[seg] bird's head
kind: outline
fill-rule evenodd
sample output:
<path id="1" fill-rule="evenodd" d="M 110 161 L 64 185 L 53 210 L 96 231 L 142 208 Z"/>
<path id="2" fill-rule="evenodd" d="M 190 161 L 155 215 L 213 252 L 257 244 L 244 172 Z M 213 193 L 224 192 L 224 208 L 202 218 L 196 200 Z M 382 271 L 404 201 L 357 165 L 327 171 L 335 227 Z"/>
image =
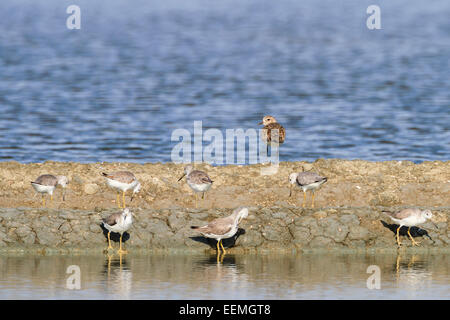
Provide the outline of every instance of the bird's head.
<path id="1" fill-rule="evenodd" d="M 59 185 L 64 188 L 66 188 L 69 183 L 69 181 L 67 177 L 62 175 L 58 175 L 57 177 L 56 175 L 58 185 Z"/>
<path id="2" fill-rule="evenodd" d="M 431 211 L 427 209 L 427 210 L 422 211 L 422 215 L 427 219 L 431 219 L 432 217 L 432 213 Z"/>
<path id="3" fill-rule="evenodd" d="M 132 212 L 127 208 L 125 208 L 122 213 L 123 216 L 125 217 L 130 216 L 134 216 L 135 218 L 135 214 Z"/>
<path id="4" fill-rule="evenodd" d="M 289 176 L 290 189 L 289 197 L 291 197 L 292 193 L 292 187 L 296 182 L 297 176 L 298 178 L 298 173 L 291 173 Z"/>
<path id="5" fill-rule="evenodd" d="M 259 125 L 263 124 L 265 126 L 272 123 L 276 123 L 278 121 L 272 116 L 268 115 L 263 118 L 262 122 L 258 123 Z"/>
<path id="6" fill-rule="evenodd" d="M 133 192 L 131 198 L 130 202 L 131 201 L 133 201 L 133 199 L 135 196 L 135 194 L 139 193 L 139 192 L 141 189 L 141 184 L 138 182 L 136 186 L 133 188 Z"/>
<path id="7" fill-rule="evenodd" d="M 189 165 L 185 166 L 183 175 L 177 180 L 179 181 L 185 176 L 190 174 L 193 170 L 193 166 L 192 165 Z"/>
<path id="8" fill-rule="evenodd" d="M 235 211 L 237 214 L 237 220 L 239 224 L 241 220 L 248 217 L 248 208 L 244 207 L 240 207 L 235 210 Z"/>
<path id="9" fill-rule="evenodd" d="M 65 189 L 69 183 L 69 179 L 65 176 L 61 175 L 57 175 L 59 176 L 56 176 L 57 180 L 57 184 L 61 186 L 63 189 L 62 196 L 62 200 L 65 201 Z"/>

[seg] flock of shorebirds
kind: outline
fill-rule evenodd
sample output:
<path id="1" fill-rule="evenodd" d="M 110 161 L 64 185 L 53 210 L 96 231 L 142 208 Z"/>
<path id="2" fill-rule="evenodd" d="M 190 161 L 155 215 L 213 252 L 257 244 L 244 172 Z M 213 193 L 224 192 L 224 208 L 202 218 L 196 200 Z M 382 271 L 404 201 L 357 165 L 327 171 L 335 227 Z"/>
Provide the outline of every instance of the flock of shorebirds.
<path id="1" fill-rule="evenodd" d="M 141 185 L 133 173 L 128 171 L 119 171 L 108 173 L 101 173 L 109 187 L 117 191 L 116 204 L 124 211 L 112 214 L 101 222 L 108 231 L 108 250 L 113 248 L 111 244 L 110 233 L 120 233 L 119 255 L 127 252 L 122 248 L 122 234 L 131 227 L 133 213 L 126 207 L 125 196 L 127 191 L 132 190 L 131 202 L 136 193 L 140 191 Z M 205 237 L 217 239 L 217 252 L 220 252 L 219 244 L 224 254 L 226 251 L 221 241 L 234 236 L 237 232 L 240 221 L 248 216 L 248 209 L 244 207 L 238 207 L 229 217 L 219 218 L 211 221 L 206 225 L 200 227 L 192 226 L 191 228 L 199 232 Z M 382 211 L 399 225 L 396 234 L 397 243 L 400 247 L 399 231 L 402 226 L 408 226 L 408 234 L 413 245 L 418 245 L 411 235 L 410 228 L 424 222 L 432 217 L 431 211 L 410 208 L 395 212 Z M 297 186 L 303 190 L 303 207 L 306 207 L 306 194 L 308 190 L 312 190 L 312 198 L 311 207 L 314 208 L 315 191 L 326 182 L 327 178 L 311 171 L 303 171 L 289 174 L 290 192 L 288 196 L 292 196 L 292 187 Z M 202 194 L 204 200 L 206 192 L 211 188 L 213 182 L 206 172 L 197 170 L 191 165 L 187 165 L 184 169 L 184 174 L 177 180 L 179 181 L 186 177 L 186 182 L 194 192 L 196 205 L 198 200 L 198 194 Z M 56 176 L 49 174 L 43 174 L 31 183 L 34 189 L 42 195 L 42 205 L 45 206 L 45 194 L 51 195 L 49 199 L 53 200 L 53 192 L 57 186 L 61 186 L 63 190 L 63 201 L 65 197 L 65 189 L 69 182 L 67 176 Z M 267 148 L 271 145 L 284 143 L 286 135 L 284 127 L 272 116 L 265 116 L 260 124 L 264 125 L 262 132 L 262 138 L 267 144 Z M 122 191 L 122 204 L 120 197 Z"/>

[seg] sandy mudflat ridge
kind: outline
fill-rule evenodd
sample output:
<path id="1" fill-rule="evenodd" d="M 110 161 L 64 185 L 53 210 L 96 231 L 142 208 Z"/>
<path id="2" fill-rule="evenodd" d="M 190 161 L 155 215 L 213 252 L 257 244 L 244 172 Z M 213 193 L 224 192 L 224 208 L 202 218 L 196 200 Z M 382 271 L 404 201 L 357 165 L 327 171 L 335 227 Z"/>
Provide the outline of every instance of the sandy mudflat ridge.
<path id="1" fill-rule="evenodd" d="M 320 159 L 313 163 L 299 162 L 281 163 L 277 173 L 273 175 L 260 175 L 263 165 L 214 167 L 204 164 L 196 165 L 198 169 L 208 172 L 214 183 L 205 200 L 199 201 L 199 208 L 195 209 L 193 193 L 184 181 L 177 182 L 183 171 L 183 165 L 167 164 L 99 163 L 86 164 L 50 162 L 39 164 L 0 163 L 0 251 L 30 250 L 34 251 L 61 252 L 87 250 L 102 252 L 106 245 L 106 238 L 100 226 L 101 219 L 118 210 L 115 203 L 115 193 L 107 187 L 101 173 L 119 170 L 131 170 L 142 184 L 142 190 L 133 201 L 127 196 L 127 204 L 137 215 L 125 244 L 130 251 L 147 251 L 155 249 L 189 251 L 214 250 L 215 240 L 206 240 L 190 229 L 190 225 L 201 225 L 215 218 L 227 215 L 237 206 L 249 206 L 250 216 L 241 223 L 242 230 L 235 237 L 223 242 L 232 252 L 273 250 L 386 249 L 397 249 L 393 231 L 388 226 L 394 222 L 380 212 L 384 209 L 393 210 L 414 206 L 431 209 L 434 217 L 422 226 L 432 238 L 418 237 L 422 247 L 413 250 L 449 250 L 450 238 L 449 221 L 450 213 L 450 162 L 426 162 L 418 165 L 407 161 L 374 162 Z M 311 198 L 308 194 L 308 208 L 302 209 L 302 193 L 299 189 L 289 198 L 288 174 L 300 170 L 302 165 L 328 177 L 328 182 L 317 192 L 315 209 L 309 209 Z M 41 199 L 30 185 L 30 181 L 45 173 L 68 175 L 70 182 L 65 201 L 61 201 L 61 189 L 56 190 L 54 202 L 41 209 Z M 405 247 L 412 247 L 408 238 L 401 237 Z"/>
<path id="2" fill-rule="evenodd" d="M 207 199 L 199 203 L 199 208 L 234 208 L 238 206 L 258 206 L 265 207 L 302 206 L 302 193 L 299 188 L 290 199 L 288 179 L 289 173 L 300 171 L 303 164 L 329 179 L 316 194 L 316 207 L 408 206 L 441 207 L 450 206 L 450 161 L 436 161 L 417 164 L 407 161 L 372 162 L 356 160 L 351 161 L 335 159 L 329 160 L 319 159 L 313 163 L 299 162 L 281 162 L 277 174 L 271 175 L 261 175 L 261 169 L 268 166 L 254 165 L 240 166 L 234 165 L 215 167 L 205 164 L 195 165 L 195 168 L 206 171 L 214 182 L 212 189 L 208 192 Z M 29 183 L 44 173 L 67 175 L 70 180 L 65 203 L 61 201 L 61 189 L 55 191 L 55 201 L 47 207 L 58 209 L 74 209 L 91 210 L 95 208 L 114 208 L 116 194 L 107 187 L 101 173 L 119 170 L 131 170 L 142 184 L 142 190 L 131 204 L 129 193 L 127 197 L 127 205 L 133 208 L 143 208 L 161 209 L 175 207 L 194 208 L 194 195 L 184 180 L 176 182 L 183 172 L 183 165 L 170 164 L 98 163 L 87 164 L 55 162 L 48 161 L 44 163 L 22 164 L 15 162 L 0 162 L 0 207 L 9 208 L 25 207 L 40 208 L 41 200 Z"/>

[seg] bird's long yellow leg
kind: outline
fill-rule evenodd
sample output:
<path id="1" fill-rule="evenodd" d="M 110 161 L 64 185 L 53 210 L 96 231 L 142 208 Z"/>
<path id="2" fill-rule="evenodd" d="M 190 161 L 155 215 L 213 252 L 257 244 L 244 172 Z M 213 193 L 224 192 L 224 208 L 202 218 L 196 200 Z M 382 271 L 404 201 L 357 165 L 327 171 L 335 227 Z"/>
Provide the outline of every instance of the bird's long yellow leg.
<path id="1" fill-rule="evenodd" d="M 45 207 L 45 197 L 42 193 L 42 206 Z"/>
<path id="2" fill-rule="evenodd" d="M 398 274 L 399 271 L 399 266 L 400 260 L 400 256 L 398 253 L 396 261 L 396 270 Z"/>
<path id="3" fill-rule="evenodd" d="M 396 237 L 397 235 L 397 242 L 398 246 L 401 246 L 401 243 L 399 239 L 399 231 L 401 227 L 400 225 L 397 230 Z"/>
<path id="4" fill-rule="evenodd" d="M 125 199 L 125 191 L 123 191 L 123 208 L 125 209 L 126 208 Z"/>
<path id="5" fill-rule="evenodd" d="M 221 252 L 220 251 L 219 244 L 220 240 L 218 240 L 217 243 L 217 253 Z"/>
<path id="6" fill-rule="evenodd" d="M 117 195 L 116 198 L 116 203 L 119 208 L 121 208 L 120 199 L 120 194 L 119 193 L 115 194 Z"/>
<path id="7" fill-rule="evenodd" d="M 111 246 L 110 233 L 111 232 L 108 232 L 108 246 L 107 250 L 112 249 L 114 248 Z"/>
<path id="8" fill-rule="evenodd" d="M 122 249 L 122 235 L 121 233 L 120 239 L 120 243 L 118 252 L 119 254 L 123 254 L 127 253 L 127 251 Z"/>
<path id="9" fill-rule="evenodd" d="M 109 254 L 107 255 L 108 259 L 108 273 L 107 271 L 108 278 L 108 280 L 110 276 L 111 262 L 112 255 Z"/>
<path id="10" fill-rule="evenodd" d="M 53 201 L 53 195 L 51 193 L 50 199 L 52 203 Z"/>
<path id="11" fill-rule="evenodd" d="M 198 208 L 198 195 L 195 191 L 195 208 Z"/>
<path id="12" fill-rule="evenodd" d="M 407 232 L 413 245 L 414 246 L 418 246 L 419 244 L 419 243 L 415 241 L 410 233 L 410 227 L 409 227 Z"/>
<path id="13" fill-rule="evenodd" d="M 312 195 L 312 203 L 311 207 L 314 208 L 315 207 L 314 203 L 315 197 L 315 192 L 313 192 Z"/>
<path id="14" fill-rule="evenodd" d="M 305 208 L 306 204 L 306 193 L 307 192 L 303 191 L 303 202 L 302 207 Z"/>
<path id="15" fill-rule="evenodd" d="M 223 246 L 222 240 L 220 240 L 220 244 L 224 254 L 226 253 L 226 251 Z"/>

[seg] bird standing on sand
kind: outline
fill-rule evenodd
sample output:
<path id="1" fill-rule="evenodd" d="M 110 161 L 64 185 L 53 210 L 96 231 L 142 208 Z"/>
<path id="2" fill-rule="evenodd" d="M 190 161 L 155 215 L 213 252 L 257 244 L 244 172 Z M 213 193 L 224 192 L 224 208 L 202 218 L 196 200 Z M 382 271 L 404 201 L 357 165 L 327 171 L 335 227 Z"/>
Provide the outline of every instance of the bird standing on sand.
<path id="1" fill-rule="evenodd" d="M 31 182 L 31 184 L 36 191 L 42 194 L 42 205 L 45 206 L 45 199 L 44 194 L 46 193 L 50 195 L 50 200 L 53 201 L 53 193 L 56 187 L 59 185 L 63 188 L 63 201 L 65 201 L 65 188 L 69 182 L 67 177 L 59 175 L 60 176 L 56 176 L 49 174 L 40 175 L 36 180 Z"/>
<path id="2" fill-rule="evenodd" d="M 238 229 L 238 225 L 240 221 L 248 216 L 248 209 L 244 207 L 240 207 L 235 209 L 231 215 L 227 217 L 214 219 L 206 225 L 201 227 L 191 226 L 191 228 L 198 231 L 204 236 L 208 238 L 212 238 L 217 240 L 217 253 L 220 253 L 219 242 L 224 254 L 226 252 L 222 243 L 222 239 L 226 239 L 231 237 L 235 235 Z"/>
<path id="3" fill-rule="evenodd" d="M 126 208 L 125 199 L 125 195 L 126 191 L 132 189 L 133 193 L 131 197 L 132 202 L 134 195 L 140 191 L 141 185 L 137 179 L 132 172 L 126 171 L 116 171 L 118 172 L 106 173 L 101 173 L 106 179 L 107 185 L 112 188 L 117 190 L 116 202 L 119 208 Z M 120 191 L 122 191 L 123 201 L 123 207 L 121 206 L 120 201 Z"/>
<path id="4" fill-rule="evenodd" d="M 132 215 L 134 215 L 127 207 L 121 212 L 112 214 L 107 218 L 102 220 L 102 224 L 108 231 L 108 246 L 107 250 L 112 249 L 110 237 L 110 232 L 120 233 L 120 246 L 118 252 L 120 255 L 128 252 L 122 249 L 122 241 L 123 233 L 131 227 L 132 223 Z"/>
<path id="5" fill-rule="evenodd" d="M 307 171 L 303 172 L 305 171 L 297 173 L 291 173 L 289 177 L 289 181 L 291 185 L 290 190 L 289 198 L 292 194 L 292 187 L 294 184 L 302 188 L 303 192 L 303 203 L 302 207 L 306 206 L 306 190 L 312 190 L 312 203 L 311 207 L 314 208 L 315 190 L 319 188 L 323 183 L 327 182 L 327 178 L 323 177 L 316 173 Z"/>
<path id="6" fill-rule="evenodd" d="M 432 212 L 429 210 L 421 210 L 417 208 L 407 208 L 394 213 L 387 211 L 381 211 L 386 214 L 395 222 L 399 224 L 399 226 L 396 233 L 397 241 L 398 246 L 402 246 L 399 239 L 399 231 L 402 226 L 407 226 L 408 230 L 407 232 L 411 241 L 414 247 L 419 244 L 413 238 L 410 232 L 410 228 L 413 226 L 424 223 L 428 219 L 432 219 Z"/>
<path id="7" fill-rule="evenodd" d="M 184 170 L 184 174 L 177 180 L 180 181 L 184 176 L 188 177 L 186 179 L 187 183 L 194 192 L 195 194 L 196 208 L 197 206 L 197 193 L 202 192 L 202 199 L 206 198 L 205 197 L 205 193 L 211 188 L 213 182 L 210 178 L 205 172 L 198 170 L 194 170 L 192 165 L 187 165 Z"/>
<path id="8" fill-rule="evenodd" d="M 273 145 L 277 146 L 280 144 L 284 143 L 286 135 L 285 132 L 285 128 L 280 124 L 277 121 L 273 116 L 268 115 L 263 118 L 262 122 L 258 123 L 260 125 L 264 125 L 261 133 L 261 137 L 263 141 L 267 143 L 267 152 L 268 154 L 269 145 Z"/>

